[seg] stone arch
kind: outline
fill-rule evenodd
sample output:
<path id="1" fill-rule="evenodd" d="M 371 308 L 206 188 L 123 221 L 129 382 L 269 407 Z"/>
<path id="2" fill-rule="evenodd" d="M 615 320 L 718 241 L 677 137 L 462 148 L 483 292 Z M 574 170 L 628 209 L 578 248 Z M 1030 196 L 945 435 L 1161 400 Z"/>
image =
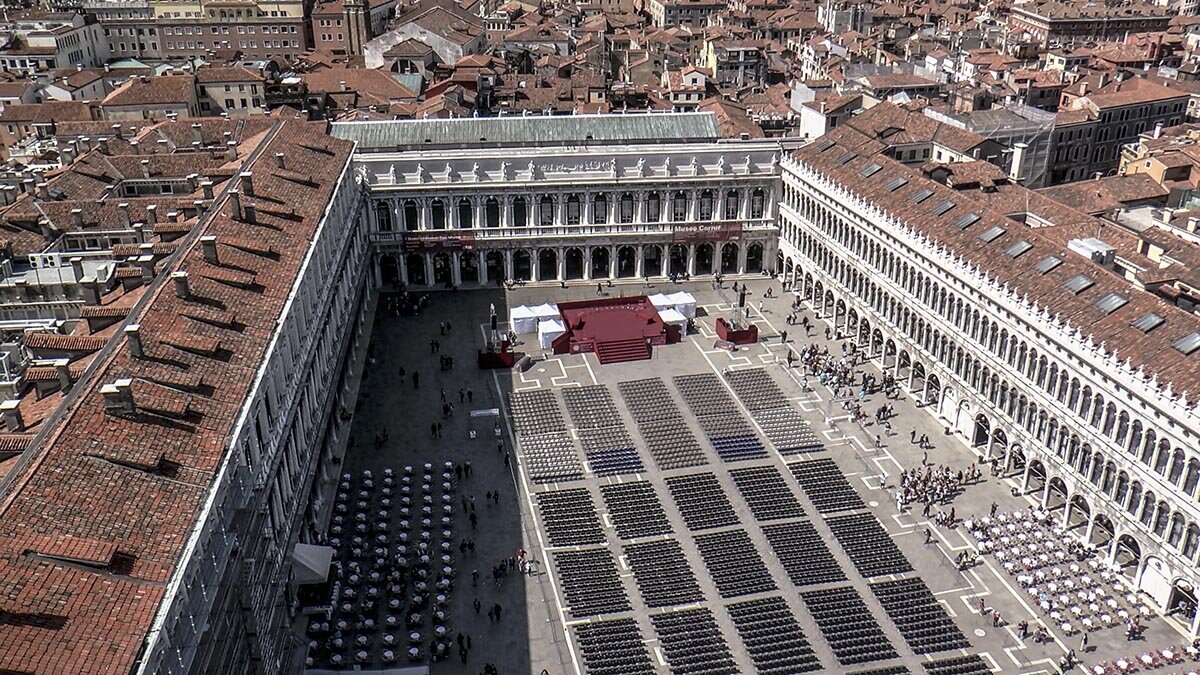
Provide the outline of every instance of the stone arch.
<path id="1" fill-rule="evenodd" d="M 411 253 L 406 256 L 405 262 L 408 273 L 408 284 L 421 286 L 428 284 L 428 280 L 426 276 L 425 257 L 421 254 L 417 253 Z"/>
<path id="2" fill-rule="evenodd" d="M 714 257 L 714 244 L 705 242 L 697 245 L 694 253 L 695 259 L 695 268 L 697 274 L 709 274 L 713 273 Z"/>
<path id="3" fill-rule="evenodd" d="M 441 285 L 448 285 L 452 283 L 452 260 L 450 254 L 444 251 L 434 253 L 432 260 L 433 266 L 434 283 Z"/>
<path id="4" fill-rule="evenodd" d="M 681 276 L 687 273 L 689 260 L 688 259 L 688 246 L 676 243 L 669 246 L 668 263 L 668 270 L 670 275 L 677 275 Z"/>
<path id="5" fill-rule="evenodd" d="M 749 274 L 757 274 L 763 272 L 764 268 L 764 245 L 760 242 L 752 242 L 747 246 L 746 255 L 745 272 Z"/>
<path id="6" fill-rule="evenodd" d="M 617 276 L 620 278 L 631 278 L 636 275 L 637 257 L 637 250 L 632 246 L 623 246 L 617 249 Z"/>
<path id="7" fill-rule="evenodd" d="M 643 278 L 663 276 L 663 252 L 661 246 L 654 244 L 643 246 Z"/>
<path id="8" fill-rule="evenodd" d="M 480 278 L 479 275 L 479 265 L 478 256 L 472 251 L 465 251 L 459 254 L 459 277 L 460 283 L 478 283 Z"/>
<path id="9" fill-rule="evenodd" d="M 488 279 L 498 282 L 502 282 L 505 278 L 506 274 L 504 263 L 504 257 L 503 252 L 496 250 L 490 250 L 485 255 L 486 275 Z"/>
<path id="10" fill-rule="evenodd" d="M 583 250 L 579 247 L 568 247 L 564 252 L 564 279 L 569 280 L 579 280 L 584 278 L 584 265 L 585 263 Z"/>
<path id="11" fill-rule="evenodd" d="M 1086 527 L 1091 520 L 1092 514 L 1092 510 L 1091 506 L 1083 495 L 1077 493 L 1068 499 L 1065 525 L 1067 529 L 1073 529 L 1081 527 Z"/>
<path id="12" fill-rule="evenodd" d="M 590 259 L 591 272 L 590 275 L 592 279 L 605 279 L 610 277 L 611 269 L 611 255 L 608 247 L 599 246 L 592 249 Z"/>
<path id="13" fill-rule="evenodd" d="M 538 251 L 537 260 L 537 278 L 542 281 L 556 279 L 558 278 L 558 256 L 556 250 L 551 248 L 545 248 Z"/>
<path id="14" fill-rule="evenodd" d="M 1103 547 L 1108 546 L 1112 541 L 1116 530 L 1111 518 L 1103 513 L 1094 515 L 1088 540 L 1091 545 L 1098 547 Z"/>
<path id="15" fill-rule="evenodd" d="M 724 274 L 734 274 L 738 272 L 738 259 L 739 251 L 738 244 L 731 242 L 727 242 L 721 247 L 720 268 L 720 272 Z"/>
<path id="16" fill-rule="evenodd" d="M 513 252 L 512 257 L 512 273 L 514 279 L 528 281 L 532 279 L 533 261 L 531 252 L 525 249 L 521 249 Z"/>

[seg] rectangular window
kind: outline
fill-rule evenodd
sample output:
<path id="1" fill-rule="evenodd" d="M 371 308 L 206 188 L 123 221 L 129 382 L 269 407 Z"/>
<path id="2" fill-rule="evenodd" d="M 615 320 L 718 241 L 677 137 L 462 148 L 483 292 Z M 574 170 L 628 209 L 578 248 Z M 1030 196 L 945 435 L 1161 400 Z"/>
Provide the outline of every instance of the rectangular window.
<path id="1" fill-rule="evenodd" d="M 1007 256 L 1014 259 L 1019 257 L 1030 250 L 1032 248 L 1032 244 L 1025 240 L 1021 240 L 1007 247 L 1005 252 Z"/>
<path id="2" fill-rule="evenodd" d="M 989 228 L 979 235 L 982 241 L 990 243 L 1003 235 L 1007 231 L 1003 228 L 998 226 L 994 226 Z"/>
<path id="3" fill-rule="evenodd" d="M 1116 293 L 1107 293 L 1095 303 L 1095 306 L 1106 314 L 1110 314 L 1119 309 L 1128 303 L 1128 299 Z"/>
<path id="4" fill-rule="evenodd" d="M 1035 270 L 1044 275 L 1061 265 L 1062 260 L 1054 256 L 1049 256 L 1039 261 L 1035 266 Z"/>
<path id="5" fill-rule="evenodd" d="M 1132 323 L 1131 325 L 1144 333 L 1148 333 L 1164 323 L 1165 319 L 1154 313 L 1147 313 Z"/>
<path id="6" fill-rule="evenodd" d="M 933 191 L 927 188 L 923 188 L 913 195 L 911 199 L 912 203 L 919 204 L 923 202 L 933 195 Z"/>
<path id="7" fill-rule="evenodd" d="M 940 216 L 945 214 L 955 207 L 954 202 L 946 200 L 940 203 L 934 207 L 932 211 L 935 216 Z"/>
<path id="8" fill-rule="evenodd" d="M 1064 282 L 1064 286 L 1074 294 L 1078 294 L 1094 285 L 1094 281 L 1085 275 L 1079 273 Z"/>
<path id="9" fill-rule="evenodd" d="M 1190 355 L 1200 348 L 1200 332 L 1194 332 L 1175 341 L 1172 345 L 1175 349 L 1186 355 Z"/>

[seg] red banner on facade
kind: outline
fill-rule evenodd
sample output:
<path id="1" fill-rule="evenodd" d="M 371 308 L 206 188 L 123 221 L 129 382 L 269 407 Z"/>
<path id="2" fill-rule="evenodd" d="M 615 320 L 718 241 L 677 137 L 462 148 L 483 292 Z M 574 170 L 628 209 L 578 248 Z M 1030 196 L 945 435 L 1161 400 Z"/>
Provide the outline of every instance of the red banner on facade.
<path id="1" fill-rule="evenodd" d="M 672 241 L 686 243 L 740 240 L 743 230 L 743 224 L 739 222 L 702 223 L 672 223 Z"/>
<path id="2" fill-rule="evenodd" d="M 474 250 L 475 245 L 475 237 L 468 232 L 443 231 L 404 232 L 403 247 L 404 251 L 421 253 L 430 252 Z"/>

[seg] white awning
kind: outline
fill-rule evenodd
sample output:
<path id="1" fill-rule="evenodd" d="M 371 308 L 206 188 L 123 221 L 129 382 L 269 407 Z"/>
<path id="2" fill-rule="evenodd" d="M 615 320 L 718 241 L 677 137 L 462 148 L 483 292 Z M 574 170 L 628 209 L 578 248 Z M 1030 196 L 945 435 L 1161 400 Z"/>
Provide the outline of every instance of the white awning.
<path id="1" fill-rule="evenodd" d="M 675 309 L 669 308 L 659 312 L 660 319 L 665 323 L 679 326 L 682 329 L 686 330 L 688 318 Z"/>
<path id="2" fill-rule="evenodd" d="M 673 304 L 669 296 L 660 293 L 649 296 L 649 299 L 654 307 L 658 308 L 666 306 L 670 306 Z"/>
<path id="3" fill-rule="evenodd" d="M 334 551 L 332 547 L 297 543 L 293 552 L 293 572 L 296 583 L 301 585 L 323 583 L 327 581 L 330 566 Z"/>

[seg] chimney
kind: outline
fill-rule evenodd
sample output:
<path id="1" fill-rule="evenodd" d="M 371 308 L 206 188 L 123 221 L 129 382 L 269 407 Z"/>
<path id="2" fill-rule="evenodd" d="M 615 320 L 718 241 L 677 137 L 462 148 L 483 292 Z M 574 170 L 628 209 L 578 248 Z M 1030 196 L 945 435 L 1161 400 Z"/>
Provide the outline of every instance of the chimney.
<path id="1" fill-rule="evenodd" d="M 144 357 L 144 352 L 142 340 L 140 333 L 140 324 L 132 324 L 125 327 L 123 331 L 126 338 L 128 349 L 131 357 L 139 359 Z"/>
<path id="2" fill-rule="evenodd" d="M 77 282 L 83 278 L 83 258 L 79 256 L 75 256 L 68 259 L 73 272 L 74 278 Z"/>
<path id="3" fill-rule="evenodd" d="M 254 196 L 252 173 L 251 171 L 240 172 L 240 186 L 241 192 L 248 196 Z"/>
<path id="4" fill-rule="evenodd" d="M 148 159 L 142 159 L 140 163 L 143 176 L 143 178 L 148 179 L 151 177 L 150 160 Z"/>
<path id="5" fill-rule="evenodd" d="M 1153 133 L 1153 138 L 1157 139 L 1161 137 L 1164 127 L 1164 121 L 1158 121 L 1155 125 Z"/>
<path id="6" fill-rule="evenodd" d="M 96 277 L 92 276 L 80 278 L 79 282 L 81 287 L 83 300 L 85 305 L 95 306 L 100 304 L 100 284 Z"/>
<path id="7" fill-rule="evenodd" d="M 69 390 L 73 384 L 69 366 L 70 361 L 64 358 L 55 360 L 53 364 L 56 370 L 61 389 L 65 391 Z"/>
<path id="8" fill-rule="evenodd" d="M 143 281 L 148 283 L 154 279 L 154 267 L 155 265 L 154 256 L 150 254 L 145 254 L 137 257 L 136 262 L 141 268 Z"/>
<path id="9" fill-rule="evenodd" d="M 237 190 L 231 190 L 228 192 L 233 211 L 233 216 L 235 220 L 241 220 L 243 217 L 243 211 L 240 196 L 240 192 Z"/>
<path id="10" fill-rule="evenodd" d="M 1025 159 L 1029 144 L 1018 142 L 1014 144 L 1011 159 L 1011 163 L 1009 173 L 1010 178 L 1014 181 L 1019 181 L 1023 179 L 1022 172 Z"/>
<path id="11" fill-rule="evenodd" d="M 144 223 L 138 222 L 140 223 L 133 223 L 131 227 L 134 233 L 136 241 L 140 244 L 144 244 L 146 242 L 145 227 Z"/>
<path id="12" fill-rule="evenodd" d="M 236 141 L 231 140 L 226 143 L 227 148 L 226 153 L 226 160 L 231 161 L 236 160 L 238 156 L 237 145 Z"/>
<path id="13" fill-rule="evenodd" d="M 113 124 L 111 127 L 113 131 L 116 138 L 122 140 L 123 136 L 122 128 L 120 124 Z"/>
<path id="14" fill-rule="evenodd" d="M 14 399 L 8 399 L 0 403 L 0 414 L 3 418 L 4 427 L 6 432 L 11 433 L 17 433 L 24 430 L 24 425 L 21 413 L 19 409 L 20 400 Z"/>
<path id="15" fill-rule="evenodd" d="M 203 191 L 203 195 L 205 199 L 213 199 L 214 193 L 213 189 L 214 183 L 210 180 L 204 180 L 199 184 Z"/>
<path id="16" fill-rule="evenodd" d="M 113 415 L 132 414 L 136 412 L 136 408 L 131 386 L 133 380 L 127 379 L 119 379 L 112 383 L 103 385 L 100 389 L 104 399 L 105 412 Z"/>
<path id="17" fill-rule="evenodd" d="M 131 220 L 129 204 L 126 202 L 122 202 L 118 204 L 118 209 L 122 226 L 127 229 L 131 227 Z"/>
<path id="18" fill-rule="evenodd" d="M 83 210 L 80 208 L 73 208 L 70 212 L 72 219 L 73 226 L 77 229 L 82 229 L 84 226 Z"/>
<path id="19" fill-rule="evenodd" d="M 200 238 L 201 247 L 204 260 L 209 263 L 214 265 L 219 264 L 217 245 L 217 237 L 213 235 L 207 235 Z"/>
<path id="20" fill-rule="evenodd" d="M 1086 96 L 1089 88 L 1086 80 L 1080 81 L 1080 96 Z"/>
<path id="21" fill-rule="evenodd" d="M 205 200 L 201 199 L 197 199 L 192 202 L 198 216 L 203 216 L 207 209 L 208 204 Z"/>
<path id="22" fill-rule="evenodd" d="M 31 178 L 27 178 L 21 181 L 21 190 L 23 194 L 33 194 L 35 191 L 35 181 Z"/>
<path id="23" fill-rule="evenodd" d="M 153 230 L 153 226 L 157 224 L 157 205 L 151 204 L 145 207 L 147 223 L 151 226 Z"/>
<path id="24" fill-rule="evenodd" d="M 341 92 L 344 92 L 348 91 L 348 87 L 346 82 L 344 81 L 339 81 L 339 88 Z"/>
<path id="25" fill-rule="evenodd" d="M 37 194 L 38 198 L 45 200 L 49 200 L 50 196 L 48 187 L 48 183 L 44 182 L 39 182 L 36 184 Z"/>
<path id="26" fill-rule="evenodd" d="M 4 205 L 10 205 L 15 202 L 17 189 L 15 186 L 3 186 L 0 190 L 0 201 L 2 201 Z"/>
<path id="27" fill-rule="evenodd" d="M 184 271 L 177 271 L 170 274 L 172 279 L 176 296 L 181 299 L 187 299 L 190 297 L 189 278 L 188 272 Z"/>
<path id="28" fill-rule="evenodd" d="M 281 152 L 277 152 L 275 155 L 276 166 L 281 169 L 285 168 L 285 155 Z"/>
<path id="29" fill-rule="evenodd" d="M 245 222 L 253 224 L 257 223 L 256 210 L 256 205 L 252 203 L 244 205 L 244 218 Z"/>
<path id="30" fill-rule="evenodd" d="M 140 143 L 136 140 L 132 140 L 129 144 L 133 155 L 140 155 Z"/>
<path id="31" fill-rule="evenodd" d="M 61 162 L 63 166 L 68 166 L 74 162 L 74 148 L 69 144 L 64 144 L 59 149 L 60 162 Z"/>
<path id="32" fill-rule="evenodd" d="M 198 123 L 191 124 L 193 144 L 202 146 L 203 142 L 202 131 L 202 125 Z"/>

